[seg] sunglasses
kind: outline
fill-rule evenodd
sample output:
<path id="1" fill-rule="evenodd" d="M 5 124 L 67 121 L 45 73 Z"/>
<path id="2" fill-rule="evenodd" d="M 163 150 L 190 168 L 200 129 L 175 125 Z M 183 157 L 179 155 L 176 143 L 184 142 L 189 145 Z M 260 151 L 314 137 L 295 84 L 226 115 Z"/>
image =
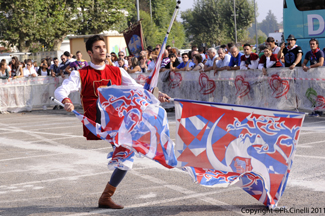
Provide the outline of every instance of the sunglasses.
<path id="1" fill-rule="evenodd" d="M 106 56 L 108 58 L 112 56 Z"/>

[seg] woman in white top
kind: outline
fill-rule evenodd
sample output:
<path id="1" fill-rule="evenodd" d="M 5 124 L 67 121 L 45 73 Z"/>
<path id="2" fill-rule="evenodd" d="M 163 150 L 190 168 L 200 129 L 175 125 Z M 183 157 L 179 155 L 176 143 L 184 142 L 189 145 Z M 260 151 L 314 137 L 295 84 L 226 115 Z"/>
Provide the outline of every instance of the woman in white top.
<path id="1" fill-rule="evenodd" d="M 195 54 L 197 55 L 194 55 L 192 60 L 195 65 L 196 66 L 189 67 L 189 64 L 187 64 L 186 69 L 186 71 L 190 71 L 191 70 L 195 71 L 200 70 L 204 68 L 204 66 L 202 62 L 202 56 L 199 54 Z"/>
<path id="2" fill-rule="evenodd" d="M 29 76 L 33 77 L 36 77 L 37 75 L 37 74 L 34 68 L 32 68 L 32 61 L 30 60 L 28 60 L 26 66 L 23 71 L 24 77 L 31 77 Z"/>
<path id="3" fill-rule="evenodd" d="M 24 77 L 22 66 L 20 64 L 18 58 L 14 56 L 13 58 L 12 56 L 11 66 L 10 64 L 11 68 L 11 77 L 14 79 Z"/>
<path id="4" fill-rule="evenodd" d="M 48 69 L 48 61 L 45 59 L 44 58 L 41 62 L 41 64 L 37 72 L 38 75 L 41 76 L 50 76 L 50 69 Z"/>

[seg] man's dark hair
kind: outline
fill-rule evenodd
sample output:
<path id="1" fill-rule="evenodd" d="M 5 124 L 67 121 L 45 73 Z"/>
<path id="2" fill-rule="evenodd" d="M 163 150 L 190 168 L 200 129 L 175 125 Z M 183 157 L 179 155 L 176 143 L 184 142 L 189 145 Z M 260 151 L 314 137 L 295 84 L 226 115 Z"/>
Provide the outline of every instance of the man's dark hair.
<path id="1" fill-rule="evenodd" d="M 100 35 L 95 35 L 91 37 L 87 40 L 86 45 L 86 51 L 91 51 L 92 53 L 92 47 L 95 42 L 99 41 L 103 41 L 105 42 L 104 38 Z"/>
<path id="2" fill-rule="evenodd" d="M 271 43 L 275 42 L 274 38 L 272 37 L 268 37 L 266 41 L 267 42 L 273 42 Z"/>
<path id="3" fill-rule="evenodd" d="M 66 51 L 62 54 L 69 58 L 70 57 L 70 53 L 67 51 Z"/>
<path id="4" fill-rule="evenodd" d="M 227 45 L 224 44 L 219 47 L 225 49 L 226 49 Z"/>
<path id="5" fill-rule="evenodd" d="M 251 47 L 251 45 L 247 43 L 242 46 L 244 47 L 248 46 Z"/>
<path id="6" fill-rule="evenodd" d="M 189 54 L 188 53 L 184 53 L 183 52 L 182 57 L 185 55 L 188 57 L 189 57 Z"/>
<path id="7" fill-rule="evenodd" d="M 203 47 L 199 47 L 198 51 L 201 53 L 202 52 L 204 52 L 204 48 Z"/>
<path id="8" fill-rule="evenodd" d="M 171 53 L 171 55 L 170 53 L 168 57 L 170 58 L 175 57 L 177 56 L 173 53 Z"/>
<path id="9" fill-rule="evenodd" d="M 168 45 L 167 44 L 166 49 L 171 48 L 171 47 L 172 46 Z"/>
<path id="10" fill-rule="evenodd" d="M 78 51 L 77 50 L 76 55 L 82 52 Z"/>
<path id="11" fill-rule="evenodd" d="M 53 61 L 58 60 L 58 59 L 59 58 L 55 57 L 54 56 Z"/>
<path id="12" fill-rule="evenodd" d="M 73 54 L 72 58 L 76 59 L 76 56 L 74 55 Z"/>
<path id="13" fill-rule="evenodd" d="M 234 43 L 230 42 L 232 43 L 228 43 L 227 45 L 229 49 L 234 46 Z"/>
<path id="14" fill-rule="evenodd" d="M 197 46 L 195 45 L 193 45 L 192 48 L 193 51 L 193 48 L 197 49 Z M 196 50 L 195 49 L 195 51 L 196 51 Z"/>

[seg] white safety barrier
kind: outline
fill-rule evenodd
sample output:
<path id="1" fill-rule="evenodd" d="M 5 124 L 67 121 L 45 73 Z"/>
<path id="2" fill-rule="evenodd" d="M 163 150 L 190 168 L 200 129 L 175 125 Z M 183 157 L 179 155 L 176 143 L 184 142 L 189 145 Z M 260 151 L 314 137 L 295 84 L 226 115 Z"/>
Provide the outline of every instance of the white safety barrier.
<path id="1" fill-rule="evenodd" d="M 199 73 L 198 71 L 180 72 L 170 72 L 168 71 L 160 73 L 158 86 L 161 92 L 167 93 L 170 97 L 177 98 L 242 105 L 287 110 L 297 110 L 295 109 L 310 111 L 314 110 L 325 111 L 325 69 L 322 67 L 304 72 L 300 67 L 293 70 L 285 68 L 276 68 L 268 69 L 268 76 L 264 76 L 260 70 L 237 71 L 222 71 L 215 74 L 214 71 Z M 33 78 L 22 78 L 14 80 L 0 80 L 0 111 L 19 111 L 30 110 L 35 107 L 54 105 L 48 98 L 53 95 L 54 91 L 63 81 L 61 77 L 57 78 L 47 77 L 37 77 Z M 137 82 L 144 85 L 149 73 L 136 73 L 131 75 Z M 79 93 L 73 93 L 70 96 L 74 104 L 80 105 L 80 100 Z M 174 104 L 164 104 L 164 108 L 170 108 Z M 162 78 L 169 74 L 168 80 L 162 81 Z"/>

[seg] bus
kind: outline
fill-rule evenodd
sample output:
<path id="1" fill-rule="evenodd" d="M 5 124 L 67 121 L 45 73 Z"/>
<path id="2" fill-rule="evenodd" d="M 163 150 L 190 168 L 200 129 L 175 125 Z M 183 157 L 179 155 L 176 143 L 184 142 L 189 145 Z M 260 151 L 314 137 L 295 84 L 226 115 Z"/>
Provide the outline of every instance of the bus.
<path id="1" fill-rule="evenodd" d="M 284 36 L 285 41 L 291 33 L 297 38 L 297 45 L 301 46 L 305 56 L 305 54 L 310 51 L 309 40 L 312 38 L 316 38 L 319 42 L 320 47 L 321 49 L 325 48 L 325 0 L 284 0 L 283 18 Z"/>

